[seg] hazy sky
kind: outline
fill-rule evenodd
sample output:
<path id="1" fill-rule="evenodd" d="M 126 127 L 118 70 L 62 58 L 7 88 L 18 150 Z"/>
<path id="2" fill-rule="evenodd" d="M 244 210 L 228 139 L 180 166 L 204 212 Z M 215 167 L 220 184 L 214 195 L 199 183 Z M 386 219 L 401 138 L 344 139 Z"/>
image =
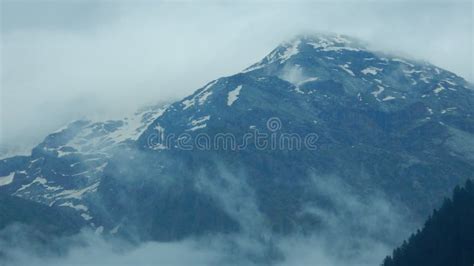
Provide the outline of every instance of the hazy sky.
<path id="1" fill-rule="evenodd" d="M 2 1 L 1 20 L 1 116 L 0 145 L 10 147 L 28 147 L 37 143 L 49 133 L 71 120 L 86 117 L 118 117 L 142 105 L 174 100 L 185 96 L 209 81 L 221 76 L 234 74 L 260 59 L 282 41 L 301 32 L 328 31 L 352 35 L 366 40 L 376 49 L 402 53 L 420 59 L 424 59 L 473 81 L 473 1 L 220 1 L 141 1 L 71 1 Z"/>

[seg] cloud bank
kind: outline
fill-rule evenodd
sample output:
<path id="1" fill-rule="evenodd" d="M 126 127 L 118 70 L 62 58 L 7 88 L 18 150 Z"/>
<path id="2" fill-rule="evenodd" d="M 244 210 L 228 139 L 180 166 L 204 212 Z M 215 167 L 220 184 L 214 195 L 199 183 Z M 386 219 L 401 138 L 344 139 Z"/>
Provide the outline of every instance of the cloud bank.
<path id="1" fill-rule="evenodd" d="M 256 200 L 252 195 L 252 188 L 246 185 L 242 175 L 234 175 L 223 169 L 222 182 L 200 179 L 197 184 L 222 203 L 224 209 L 228 212 L 243 226 L 239 233 L 227 234 L 211 234 L 175 242 L 147 242 L 131 243 L 117 236 L 101 235 L 86 230 L 78 235 L 56 239 L 45 246 L 45 242 L 35 243 L 22 227 L 13 226 L 0 231 L 0 265 L 5 266 L 33 265 L 40 266 L 80 265 L 97 266 L 134 265 L 149 266 L 186 266 L 190 265 L 223 266 L 261 266 L 265 265 L 286 266 L 302 266 L 311 265 L 334 266 L 357 265 L 379 265 L 385 256 L 407 236 L 414 226 L 405 216 L 401 210 L 380 195 L 361 196 L 341 180 L 334 176 L 320 177 L 313 176 L 308 183 L 308 188 L 324 198 L 333 208 L 324 207 L 315 201 L 307 202 L 306 212 L 316 216 L 321 220 L 321 227 L 311 233 L 294 232 L 290 234 L 279 234 L 273 233 L 261 223 L 262 213 L 258 211 Z"/>

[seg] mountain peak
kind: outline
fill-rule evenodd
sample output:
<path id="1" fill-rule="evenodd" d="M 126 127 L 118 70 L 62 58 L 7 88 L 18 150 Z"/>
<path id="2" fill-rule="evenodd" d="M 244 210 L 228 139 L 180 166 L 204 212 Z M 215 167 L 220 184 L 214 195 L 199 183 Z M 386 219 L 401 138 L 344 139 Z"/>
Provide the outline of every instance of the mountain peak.
<path id="1" fill-rule="evenodd" d="M 352 50 L 360 50 L 367 49 L 366 45 L 362 41 L 350 36 L 338 34 L 328 33 L 318 33 L 316 34 L 308 34 L 300 35 L 296 36 L 289 41 L 287 41 L 281 44 L 280 47 L 287 47 L 298 43 L 298 45 L 311 45 L 314 49 L 324 51 Z"/>
<path id="2" fill-rule="evenodd" d="M 346 51 L 352 52 L 367 51 L 366 45 L 361 41 L 355 38 L 340 34 L 322 33 L 317 34 L 312 34 L 298 35 L 280 44 L 264 58 L 260 61 L 246 69 L 242 72 L 248 72 L 262 68 L 275 63 L 282 65 L 294 57 L 305 58 L 314 57 L 314 55 L 327 54 L 333 55 L 336 53 L 340 53 Z"/>
<path id="3" fill-rule="evenodd" d="M 98 122 L 78 121 L 50 135 L 32 151 L 31 155 L 0 160 L 0 194 L 22 198 L 49 206 L 41 210 L 50 221 L 49 209 L 70 212 L 96 233 L 147 240 L 170 241 L 213 234 L 235 234 L 245 229 L 254 234 L 253 225 L 242 214 L 257 217 L 265 235 L 296 232 L 319 232 L 318 226 L 327 227 L 319 213 L 328 206 L 340 207 L 340 201 L 329 198 L 327 192 L 342 187 L 344 195 L 350 191 L 349 201 L 380 193 L 411 212 L 412 217 L 426 214 L 443 192 L 474 173 L 474 110 L 474 93 L 461 78 L 434 66 L 371 52 L 354 39 L 345 35 L 301 35 L 282 44 L 246 72 L 216 79 L 182 100 L 163 107 L 152 107 L 120 120 Z M 349 208 L 342 211 L 341 222 L 354 212 Z M 353 225 L 346 232 L 354 232 L 361 226 Z M 252 200 L 247 204 L 241 205 L 243 197 Z M 10 200 L 16 208 L 21 202 Z M 390 230 L 382 228 L 384 234 Z"/>

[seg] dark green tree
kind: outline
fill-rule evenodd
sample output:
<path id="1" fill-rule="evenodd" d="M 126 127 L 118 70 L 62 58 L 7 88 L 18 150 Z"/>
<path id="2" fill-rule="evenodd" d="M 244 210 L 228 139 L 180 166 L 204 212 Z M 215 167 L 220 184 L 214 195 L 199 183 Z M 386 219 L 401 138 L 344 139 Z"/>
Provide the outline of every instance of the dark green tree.
<path id="1" fill-rule="evenodd" d="M 474 265 L 474 185 L 472 181 L 468 180 L 463 188 L 458 186 L 454 190 L 452 199 L 445 199 L 442 207 L 438 210 L 434 210 L 433 213 L 426 222 L 423 228 L 414 234 L 398 248 L 394 250 L 392 256 L 387 256 L 382 264 L 384 266 L 421 266 L 425 265 L 434 266 L 470 266 Z"/>

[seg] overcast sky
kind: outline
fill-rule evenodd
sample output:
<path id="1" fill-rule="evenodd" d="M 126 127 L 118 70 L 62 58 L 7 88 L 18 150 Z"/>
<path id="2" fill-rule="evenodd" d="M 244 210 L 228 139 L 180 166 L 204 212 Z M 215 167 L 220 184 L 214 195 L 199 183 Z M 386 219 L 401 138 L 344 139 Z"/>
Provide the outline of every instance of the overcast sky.
<path id="1" fill-rule="evenodd" d="M 160 2 L 144 1 L 139 4 L 133 1 L 2 1 L 1 20 L 1 116 L 0 145 L 6 147 L 31 147 L 51 132 L 71 120 L 87 117 L 97 118 L 118 117 L 143 105 L 175 100 L 185 96 L 209 81 L 218 77 L 233 74 L 258 61 L 282 41 L 299 33 L 326 31 L 348 34 L 368 41 L 376 49 L 400 53 L 429 61 L 473 82 L 473 18 L 474 14 L 472 1 L 281 1 L 172 1 Z"/>

